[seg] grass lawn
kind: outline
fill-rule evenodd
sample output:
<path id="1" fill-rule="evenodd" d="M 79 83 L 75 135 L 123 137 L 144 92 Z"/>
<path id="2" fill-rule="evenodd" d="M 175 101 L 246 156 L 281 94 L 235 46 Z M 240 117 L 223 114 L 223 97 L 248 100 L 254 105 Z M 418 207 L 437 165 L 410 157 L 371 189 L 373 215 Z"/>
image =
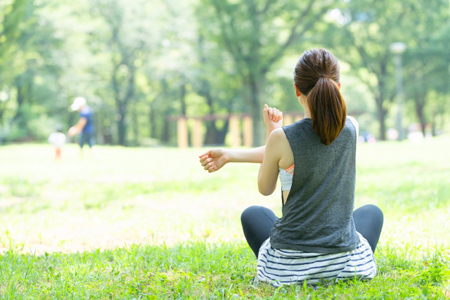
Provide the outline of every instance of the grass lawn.
<path id="1" fill-rule="evenodd" d="M 450 136 L 444 136 L 418 144 L 390 142 L 358 146 L 356 200 L 356 207 L 371 203 L 378 205 L 385 213 L 385 224 L 376 254 L 379 273 L 371 282 L 356 281 L 325 284 L 316 288 L 300 285 L 276 289 L 267 285 L 253 285 L 252 280 L 256 273 L 256 260 L 244 240 L 239 219 L 241 212 L 250 205 L 261 205 L 271 208 L 281 217 L 281 203 L 279 191 L 268 197 L 258 195 L 256 183 L 257 164 L 231 164 L 215 174 L 205 173 L 198 163 L 197 156 L 203 149 L 97 147 L 98 160 L 94 161 L 85 148 L 85 159 L 80 158 L 76 145 L 68 145 L 63 150 L 61 161 L 53 161 L 53 147 L 46 145 L 13 145 L 0 147 L 0 291 L 0 299 L 158 299 L 162 298 L 253 299 L 267 298 L 272 299 L 296 298 L 313 299 L 449 299 L 450 293 Z"/>

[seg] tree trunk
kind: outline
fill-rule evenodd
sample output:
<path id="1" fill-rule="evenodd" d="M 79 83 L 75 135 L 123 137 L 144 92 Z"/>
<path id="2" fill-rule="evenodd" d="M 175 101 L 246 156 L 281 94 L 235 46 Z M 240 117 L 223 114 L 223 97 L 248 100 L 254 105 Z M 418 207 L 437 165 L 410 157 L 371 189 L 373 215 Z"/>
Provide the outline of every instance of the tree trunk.
<path id="1" fill-rule="evenodd" d="M 126 146 L 127 144 L 127 125 L 125 121 L 126 116 L 128 107 L 130 101 L 134 95 L 134 83 L 135 69 L 133 65 L 127 65 L 129 72 L 127 83 L 128 84 L 125 95 L 121 96 L 120 90 L 121 90 L 117 80 L 117 71 L 120 65 L 116 65 L 111 78 L 111 82 L 113 86 L 114 93 L 116 105 L 118 111 L 119 119 L 117 122 L 119 139 L 119 145 Z"/>
<path id="2" fill-rule="evenodd" d="M 186 85 L 184 82 L 180 87 L 180 93 L 181 111 L 181 115 L 186 116 L 186 103 L 185 99 L 186 95 Z"/>
<path id="3" fill-rule="evenodd" d="M 3 118 L 5 109 L 2 107 L 0 109 L 0 128 L 3 128 Z"/>
<path id="4" fill-rule="evenodd" d="M 426 122 L 424 112 L 425 100 L 425 96 L 420 93 L 416 93 L 415 98 L 415 105 L 417 117 L 419 118 L 419 121 L 421 125 L 421 130 L 424 136 L 425 136 L 425 132 Z"/>
<path id="5" fill-rule="evenodd" d="M 379 138 L 381 140 L 386 140 L 386 130 L 385 121 L 387 113 L 387 111 L 383 106 L 383 100 L 380 95 L 379 97 L 376 97 L 377 115 L 380 127 Z"/>
<path id="6" fill-rule="evenodd" d="M 215 137 L 215 143 L 213 144 L 219 145 L 223 145 L 225 142 L 225 138 L 228 131 L 229 125 L 229 120 L 226 120 L 226 121 L 222 129 L 217 129 L 217 133 Z"/>
<path id="7" fill-rule="evenodd" d="M 218 137 L 218 130 L 216 125 L 216 121 L 207 121 L 205 125 L 206 125 L 206 132 L 204 142 L 204 144 L 209 145 L 220 145 L 224 143 L 224 137 L 223 140 Z M 208 112 L 211 116 L 214 114 L 213 99 L 211 95 L 211 88 L 210 84 L 208 80 L 202 77 L 201 81 L 200 88 L 198 92 L 199 95 L 204 97 L 208 106 Z M 199 31 L 198 46 L 199 59 L 202 65 L 206 65 L 207 61 L 204 50 L 204 37 L 201 31 Z"/>
<path id="8" fill-rule="evenodd" d="M 431 132 L 433 137 L 437 135 L 437 130 L 436 125 L 437 119 L 436 121 L 437 115 L 437 114 L 435 111 L 432 116 Z"/>
<path id="9" fill-rule="evenodd" d="M 126 129 L 127 131 L 125 120 L 126 113 L 123 111 L 122 110 L 119 114 L 120 118 L 117 122 L 118 133 L 119 141 L 118 140 L 119 145 L 126 146 Z"/>
<path id="10" fill-rule="evenodd" d="M 22 75 L 20 75 L 16 78 L 15 82 L 17 91 L 17 97 L 16 95 L 17 103 L 17 109 L 14 117 L 12 118 L 11 123 L 15 123 L 17 121 L 21 122 L 22 114 L 22 109 L 25 98 L 24 93 L 25 95 L 24 88 L 23 79 Z"/>
<path id="11" fill-rule="evenodd" d="M 1 104 L 4 104 L 0 102 L 0 135 L 0 144 L 1 146 L 4 142 L 4 134 L 5 136 L 4 127 L 4 122 L 3 115 L 4 117 L 5 106 Z"/>
<path id="12" fill-rule="evenodd" d="M 205 122 L 206 128 L 206 132 L 204 142 L 205 145 L 214 145 L 218 143 L 216 143 L 216 139 L 217 133 L 218 135 L 216 124 L 215 126 L 215 121 L 207 121 Z"/>
<path id="13" fill-rule="evenodd" d="M 127 144 L 127 139 L 126 135 L 127 131 L 127 125 L 125 121 L 127 112 L 128 105 L 128 99 L 120 100 L 118 95 L 116 95 L 116 101 L 118 120 L 117 119 L 118 139 L 118 144 L 124 146 L 128 145 Z"/>
<path id="14" fill-rule="evenodd" d="M 256 147 L 260 146 L 264 144 L 262 134 L 263 134 L 262 127 L 263 129 L 262 114 L 262 106 L 260 102 L 260 94 L 259 83 L 254 75 L 250 74 L 249 76 L 250 90 L 250 109 L 251 115 L 253 119 L 253 146 Z"/>
<path id="15" fill-rule="evenodd" d="M 383 141 L 386 140 L 386 130 L 385 121 L 387 113 L 387 111 L 383 106 L 385 98 L 385 84 L 384 80 L 386 73 L 386 63 L 381 63 L 380 66 L 380 71 L 378 75 L 377 74 L 378 84 L 378 95 L 375 95 L 376 104 L 377 108 L 377 116 L 379 123 L 380 126 L 379 139 Z"/>
<path id="16" fill-rule="evenodd" d="M 206 133 L 205 137 L 204 144 L 211 145 L 220 145 L 224 143 L 224 137 L 223 139 L 219 136 L 219 132 L 215 120 L 211 121 L 207 121 L 206 124 Z M 207 103 L 208 107 L 208 112 L 210 115 L 214 115 L 213 99 L 210 92 L 209 88 L 203 93 Z"/>
<path id="17" fill-rule="evenodd" d="M 133 119 L 132 123 L 133 127 L 133 140 L 134 146 L 139 146 L 139 129 L 138 118 L 137 103 L 135 103 L 133 109 Z"/>
<path id="18" fill-rule="evenodd" d="M 163 128 L 161 140 L 166 143 L 169 143 L 170 139 L 170 123 L 167 119 L 168 116 L 170 115 L 169 112 L 166 112 L 164 115 Z"/>
<path id="19" fill-rule="evenodd" d="M 150 138 L 156 138 L 156 124 L 155 115 L 155 111 L 152 106 L 151 104 L 150 106 L 149 120 L 150 126 Z"/>

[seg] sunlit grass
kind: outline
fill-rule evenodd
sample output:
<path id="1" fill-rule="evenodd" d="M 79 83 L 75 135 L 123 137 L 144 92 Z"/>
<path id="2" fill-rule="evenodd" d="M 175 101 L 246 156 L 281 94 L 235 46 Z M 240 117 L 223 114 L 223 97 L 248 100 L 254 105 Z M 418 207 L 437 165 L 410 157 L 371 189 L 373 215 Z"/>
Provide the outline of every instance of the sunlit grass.
<path id="1" fill-rule="evenodd" d="M 266 198 L 258 194 L 256 186 L 257 165 L 245 164 L 229 165 L 219 172 L 210 175 L 200 168 L 197 157 L 203 150 L 189 149 L 97 147 L 99 160 L 93 160 L 87 151 L 81 160 L 76 145 L 69 145 L 63 149 L 63 161 L 53 161 L 53 148 L 46 145 L 13 145 L 0 148 L 0 247 L 4 253 L 0 260 L 0 293 L 3 297 L 48 298 L 127 298 L 140 296 L 154 298 L 245 298 L 272 297 L 280 299 L 296 295 L 300 297 L 349 299 L 358 297 L 375 298 L 449 298 L 450 224 L 450 138 L 442 137 L 422 144 L 402 143 L 382 143 L 358 146 L 356 207 L 369 203 L 380 205 L 385 215 L 385 224 L 376 255 L 380 274 L 372 281 L 326 284 L 319 288 L 298 286 L 275 289 L 265 285 L 253 286 L 251 279 L 255 274 L 256 262 L 243 237 L 239 219 L 240 213 L 249 205 L 265 205 L 280 215 L 279 191 Z"/>

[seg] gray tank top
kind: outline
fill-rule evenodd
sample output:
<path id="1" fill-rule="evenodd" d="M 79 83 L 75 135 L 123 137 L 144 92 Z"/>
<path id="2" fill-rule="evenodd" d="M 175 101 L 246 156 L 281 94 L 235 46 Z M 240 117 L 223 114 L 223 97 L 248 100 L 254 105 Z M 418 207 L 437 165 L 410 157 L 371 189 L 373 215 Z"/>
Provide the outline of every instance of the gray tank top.
<path id="1" fill-rule="evenodd" d="M 292 186 L 288 197 L 282 209 L 282 218 L 276 221 L 270 232 L 270 242 L 273 248 L 298 250 L 307 252 L 322 253 L 336 253 L 354 250 L 360 241 L 355 229 L 353 217 L 356 169 L 355 168 L 356 146 L 356 129 L 351 121 L 347 119 L 346 124 L 337 139 L 327 146 L 321 143 L 319 138 L 312 129 L 312 120 L 308 118 L 283 128 L 293 153 L 295 166 Z"/>

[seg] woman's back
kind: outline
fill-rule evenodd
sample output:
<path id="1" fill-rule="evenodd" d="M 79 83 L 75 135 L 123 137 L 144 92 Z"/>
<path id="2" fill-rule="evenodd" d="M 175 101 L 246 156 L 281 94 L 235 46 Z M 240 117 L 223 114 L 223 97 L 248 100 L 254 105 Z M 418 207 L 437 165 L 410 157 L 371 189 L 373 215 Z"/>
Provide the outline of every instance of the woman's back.
<path id="1" fill-rule="evenodd" d="M 276 248 L 310 251 L 321 253 L 336 253 L 355 249 L 359 241 L 355 231 L 352 216 L 354 201 L 355 175 L 356 129 L 352 122 L 348 119 L 344 128 L 336 140 L 328 146 L 321 143 L 319 138 L 312 129 L 311 119 L 305 119 L 292 125 L 283 128 L 291 148 L 295 164 L 292 187 L 283 209 L 283 216 L 274 226 L 271 233 L 271 242 Z"/>

